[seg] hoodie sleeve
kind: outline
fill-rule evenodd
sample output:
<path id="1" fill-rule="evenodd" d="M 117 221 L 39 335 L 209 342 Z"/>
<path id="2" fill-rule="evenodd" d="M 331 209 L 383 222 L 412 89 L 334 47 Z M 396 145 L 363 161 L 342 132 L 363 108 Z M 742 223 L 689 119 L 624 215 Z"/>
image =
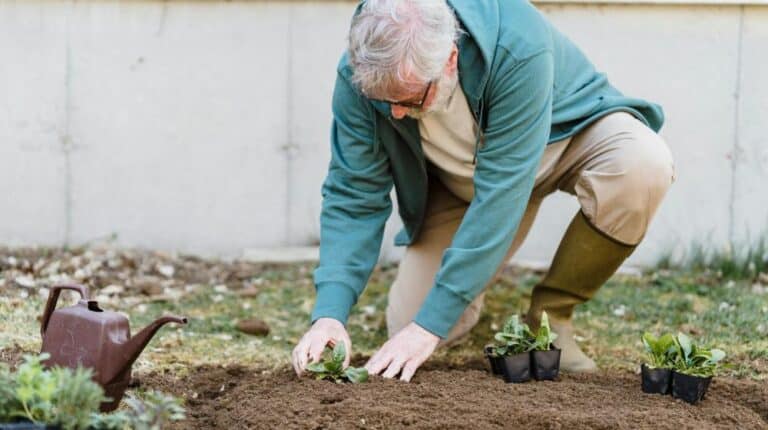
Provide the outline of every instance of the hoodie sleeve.
<path id="1" fill-rule="evenodd" d="M 444 339 L 468 305 L 483 289 L 500 265 L 512 242 L 527 205 L 533 187 L 536 171 L 550 134 L 552 107 L 553 75 L 554 65 L 551 51 L 545 50 L 521 60 L 515 58 L 501 48 L 489 83 L 487 98 L 488 107 L 485 143 L 479 151 L 474 178 L 474 197 L 450 246 L 445 252 L 433 286 L 414 320 L 419 325 Z"/>
<path id="2" fill-rule="evenodd" d="M 317 293 L 315 306 L 311 318 L 312 322 L 323 317 L 335 318 L 345 325 L 351 308 L 362 292 L 378 259 L 385 223 L 391 213 L 392 207 L 389 194 L 393 184 L 386 152 L 375 144 L 373 107 L 361 96 L 341 76 L 337 76 L 332 104 L 333 118 L 331 137 L 331 159 L 327 175 L 322 187 L 323 202 L 320 223 L 320 262 L 313 275 Z"/>

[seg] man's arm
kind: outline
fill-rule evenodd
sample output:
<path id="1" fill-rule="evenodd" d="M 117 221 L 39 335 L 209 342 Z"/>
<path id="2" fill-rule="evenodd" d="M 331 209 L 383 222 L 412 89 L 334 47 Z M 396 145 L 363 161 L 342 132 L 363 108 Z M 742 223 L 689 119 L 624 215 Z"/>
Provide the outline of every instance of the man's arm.
<path id="1" fill-rule="evenodd" d="M 547 49 L 525 59 L 517 60 L 507 53 L 500 58 L 493 74 L 496 78 L 490 84 L 488 119 L 484 146 L 479 150 L 474 179 L 474 197 L 450 246 L 445 252 L 435 283 L 414 321 L 423 328 L 445 339 L 467 306 L 485 287 L 501 263 L 511 244 L 530 197 L 538 165 L 549 137 L 551 126 L 553 79 L 554 66 L 552 53 Z"/>
<path id="2" fill-rule="evenodd" d="M 391 213 L 392 207 L 389 195 L 392 185 L 387 153 L 374 142 L 374 114 L 372 106 L 360 95 L 342 77 L 338 75 L 333 96 L 333 121 L 331 137 L 331 162 L 322 189 L 323 200 L 321 218 L 320 251 L 320 262 L 313 275 L 317 291 L 317 300 L 312 316 L 313 322 L 322 317 L 331 317 L 345 324 L 350 310 L 365 287 L 371 272 L 378 259 L 385 223 Z"/>
<path id="3" fill-rule="evenodd" d="M 301 375 L 308 362 L 318 362 L 326 345 L 342 342 L 348 351 L 344 366 L 348 365 L 352 350 L 351 341 L 345 327 L 350 310 L 365 287 L 371 272 L 378 259 L 385 223 L 392 210 L 389 194 L 392 186 L 388 157 L 382 148 L 377 147 L 374 136 L 374 113 L 371 105 L 356 92 L 341 76 L 337 76 L 333 98 L 333 121 L 331 137 L 331 162 L 322 188 L 323 202 L 321 217 L 320 262 L 313 275 L 317 292 L 316 303 L 311 317 L 312 325 L 293 350 L 292 363 L 297 374 Z"/>

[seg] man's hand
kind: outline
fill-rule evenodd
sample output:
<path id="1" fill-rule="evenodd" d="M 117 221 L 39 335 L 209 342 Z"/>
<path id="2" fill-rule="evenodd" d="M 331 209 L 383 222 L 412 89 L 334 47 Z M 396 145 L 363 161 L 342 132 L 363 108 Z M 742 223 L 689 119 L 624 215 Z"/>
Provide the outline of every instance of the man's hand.
<path id="1" fill-rule="evenodd" d="M 366 363 L 365 367 L 371 375 L 377 375 L 384 370 L 382 376 L 386 378 L 392 378 L 401 373 L 400 379 L 406 382 L 410 380 L 420 365 L 433 353 L 441 338 L 420 327 L 417 323 L 411 322 L 383 345 L 381 349 Z"/>
<path id="2" fill-rule="evenodd" d="M 331 318 L 319 318 L 305 334 L 294 349 L 292 355 L 292 364 L 297 375 L 301 376 L 307 365 L 319 361 L 325 348 L 329 343 L 334 347 L 336 342 L 344 342 L 347 352 L 343 366 L 345 369 L 349 364 L 352 348 L 349 336 L 343 324 L 338 320 Z"/>

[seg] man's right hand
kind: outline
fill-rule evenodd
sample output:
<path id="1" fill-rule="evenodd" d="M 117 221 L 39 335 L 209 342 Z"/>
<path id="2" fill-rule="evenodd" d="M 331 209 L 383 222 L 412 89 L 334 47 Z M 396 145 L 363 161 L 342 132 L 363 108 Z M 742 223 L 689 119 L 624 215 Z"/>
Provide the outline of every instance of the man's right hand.
<path id="1" fill-rule="evenodd" d="M 331 318 L 319 318 L 305 334 L 294 349 L 292 355 L 292 364 L 297 375 L 301 376 L 307 365 L 319 361 L 325 348 L 329 344 L 335 347 L 335 343 L 340 341 L 344 343 L 347 351 L 344 363 L 344 369 L 349 365 L 352 350 L 349 336 L 343 324 L 338 320 Z"/>

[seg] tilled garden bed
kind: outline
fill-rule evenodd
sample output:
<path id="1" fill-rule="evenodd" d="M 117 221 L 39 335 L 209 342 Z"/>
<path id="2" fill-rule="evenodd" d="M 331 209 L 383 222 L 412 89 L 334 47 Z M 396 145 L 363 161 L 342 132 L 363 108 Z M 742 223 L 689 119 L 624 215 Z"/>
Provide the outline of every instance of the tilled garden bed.
<path id="1" fill-rule="evenodd" d="M 175 428 L 343 428 L 531 428 L 564 429 L 677 429 L 685 428 L 768 429 L 768 383 L 720 378 L 715 381 L 706 399 L 695 407 L 666 396 L 642 394 L 638 375 L 616 372 L 587 375 L 562 375 L 557 382 L 534 382 L 522 384 L 508 384 L 488 374 L 479 362 L 452 369 L 434 363 L 419 372 L 411 383 L 373 378 L 369 383 L 357 385 L 339 384 L 296 377 L 290 369 L 262 371 L 245 367 L 203 367 L 192 370 L 187 377 L 177 378 L 171 375 L 156 373 L 143 376 L 138 383 L 186 397 L 189 418 Z"/>

